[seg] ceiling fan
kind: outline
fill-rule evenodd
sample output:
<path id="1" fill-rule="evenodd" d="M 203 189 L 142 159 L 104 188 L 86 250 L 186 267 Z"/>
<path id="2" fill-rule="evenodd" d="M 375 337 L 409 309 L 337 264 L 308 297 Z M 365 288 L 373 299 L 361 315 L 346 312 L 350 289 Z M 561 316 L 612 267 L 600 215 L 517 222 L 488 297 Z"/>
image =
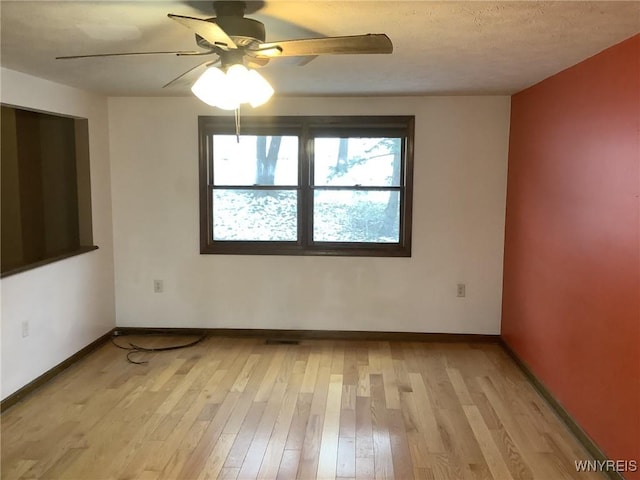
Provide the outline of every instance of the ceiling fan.
<path id="1" fill-rule="evenodd" d="M 213 7 L 216 17 L 203 19 L 168 13 L 168 17 L 195 32 L 196 44 L 203 50 L 117 53 L 108 53 L 85 55 L 62 56 L 55 58 L 65 60 L 82 58 L 149 55 L 165 55 L 213 57 L 183 73 L 163 86 L 163 88 L 194 78 L 204 70 L 201 78 L 210 71 L 209 67 L 220 65 L 222 72 L 241 71 L 232 67 L 241 66 L 253 69 L 265 66 L 272 59 L 282 57 L 303 57 L 299 65 L 306 64 L 318 55 L 333 54 L 388 54 L 393 52 L 393 44 L 386 34 L 372 34 L 299 39 L 266 42 L 265 26 L 262 22 L 244 16 L 249 2 L 252 12 L 261 7 L 265 2 L 225 1 L 213 1 Z M 239 78 L 236 74 L 233 83 L 237 83 Z"/>

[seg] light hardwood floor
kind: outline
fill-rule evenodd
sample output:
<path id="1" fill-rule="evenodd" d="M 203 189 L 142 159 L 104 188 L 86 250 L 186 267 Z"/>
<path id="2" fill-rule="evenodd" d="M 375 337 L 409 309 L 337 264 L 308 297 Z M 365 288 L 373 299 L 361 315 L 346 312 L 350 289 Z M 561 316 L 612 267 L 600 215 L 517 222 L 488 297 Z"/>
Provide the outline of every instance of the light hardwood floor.
<path id="1" fill-rule="evenodd" d="M 74 480 L 121 479 L 377 479 L 552 480 L 569 479 L 591 480 L 605 478 L 592 473 L 576 473 L 574 461 L 589 458 L 498 344 L 404 343 L 400 342 L 302 341 L 300 345 L 266 345 L 264 339 L 239 339 L 212 337 L 189 349 L 145 354 L 148 365 L 127 364 L 125 352 L 107 343 L 2 415 L 1 475 L 3 479 L 49 478 Z M 138 343 L 160 345 L 168 339 L 135 337 Z M 120 343 L 134 337 L 119 337 Z"/>

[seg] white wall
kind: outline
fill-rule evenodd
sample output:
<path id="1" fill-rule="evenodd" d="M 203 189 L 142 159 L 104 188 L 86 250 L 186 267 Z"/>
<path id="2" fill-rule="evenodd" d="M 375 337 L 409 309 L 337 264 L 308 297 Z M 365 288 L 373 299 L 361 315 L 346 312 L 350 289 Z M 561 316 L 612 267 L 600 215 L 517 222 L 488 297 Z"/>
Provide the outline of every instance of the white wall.
<path id="1" fill-rule="evenodd" d="M 504 218 L 510 97 L 406 97 L 398 98 L 277 98 L 255 114 L 302 115 L 416 115 L 413 235 L 413 257 L 398 258 L 199 255 L 197 116 L 220 113 L 192 98 L 109 98 L 109 111 L 114 220 L 117 325 L 122 326 L 405 331 L 498 334 L 500 322 Z M 456 298 L 456 282 L 467 283 L 467 298 Z M 164 293 L 153 293 L 153 279 L 164 279 Z"/>
<path id="2" fill-rule="evenodd" d="M 107 104 L 106 98 L 3 68 L 0 72 L 0 101 L 5 104 L 82 117 L 89 119 L 90 158 L 94 244 L 100 246 L 97 250 L 1 279 L 1 397 L 6 397 L 115 327 L 112 229 Z M 23 339 L 21 327 L 23 321 L 29 322 L 30 335 Z"/>

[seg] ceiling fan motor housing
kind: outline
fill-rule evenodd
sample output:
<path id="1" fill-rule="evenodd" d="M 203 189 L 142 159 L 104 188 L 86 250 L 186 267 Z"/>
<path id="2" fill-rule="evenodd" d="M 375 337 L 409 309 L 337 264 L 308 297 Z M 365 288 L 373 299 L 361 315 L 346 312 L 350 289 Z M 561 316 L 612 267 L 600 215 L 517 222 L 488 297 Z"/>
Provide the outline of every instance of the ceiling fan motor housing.
<path id="1" fill-rule="evenodd" d="M 215 23 L 222 28 L 238 47 L 244 47 L 256 45 L 265 41 L 266 36 L 264 24 L 256 20 L 243 17 L 247 7 L 246 2 L 236 1 L 215 1 L 214 6 L 217 16 L 206 20 L 210 22 Z M 213 47 L 210 43 L 200 36 L 196 35 L 197 44 L 201 47 L 209 49 Z"/>
<path id="2" fill-rule="evenodd" d="M 220 26 L 234 42 L 238 47 L 243 47 L 264 42 L 266 37 L 264 24 L 256 20 L 242 17 L 214 17 L 206 20 Z M 206 49 L 210 49 L 214 46 L 198 35 L 196 35 L 196 41 L 198 45 Z"/>

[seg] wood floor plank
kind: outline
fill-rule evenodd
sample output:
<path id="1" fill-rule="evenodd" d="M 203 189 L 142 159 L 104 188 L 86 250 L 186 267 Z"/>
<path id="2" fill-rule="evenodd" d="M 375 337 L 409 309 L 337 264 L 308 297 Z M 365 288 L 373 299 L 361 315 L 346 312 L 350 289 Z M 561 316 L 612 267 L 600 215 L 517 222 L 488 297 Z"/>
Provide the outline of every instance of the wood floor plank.
<path id="1" fill-rule="evenodd" d="M 522 426 L 517 423 L 516 412 L 509 410 L 508 405 L 504 403 L 503 396 L 497 390 L 494 383 L 487 378 L 479 379 L 481 383 L 483 391 L 500 421 L 505 428 L 509 433 L 519 450 L 523 452 L 535 452 L 535 448 L 523 431 Z"/>
<path id="2" fill-rule="evenodd" d="M 207 401 L 207 394 L 203 392 L 196 392 L 188 392 L 184 395 L 197 395 L 194 401 L 190 404 L 169 434 L 160 444 L 156 451 L 154 456 L 150 458 L 147 467 L 152 470 L 164 471 L 167 463 L 171 458 L 177 444 L 183 449 L 193 450 L 199 442 L 215 414 L 206 420 L 199 419 L 202 410 Z"/>
<path id="3" fill-rule="evenodd" d="M 356 386 L 358 382 L 358 374 L 357 355 L 357 351 L 350 345 L 348 345 L 345 350 L 344 355 L 344 367 L 342 372 L 343 376 L 343 384 L 346 385 Z"/>
<path id="4" fill-rule="evenodd" d="M 158 392 L 174 375 L 179 368 L 185 363 L 185 359 L 180 358 L 176 358 L 161 374 L 157 376 L 153 385 L 151 386 L 150 391 L 154 392 Z"/>
<path id="5" fill-rule="evenodd" d="M 322 430 L 330 377 L 330 367 L 320 367 L 318 371 L 307 423 L 305 431 L 305 435 L 301 452 L 297 477 L 302 479 L 315 478 L 317 472 Z"/>
<path id="6" fill-rule="evenodd" d="M 145 470 L 137 477 L 137 480 L 156 480 L 160 477 L 160 472 L 155 471 Z"/>
<path id="7" fill-rule="evenodd" d="M 437 422 L 441 432 L 446 452 L 450 461 L 456 464 L 462 464 L 464 459 L 464 469 L 466 470 L 468 465 L 486 465 L 486 462 L 473 431 L 466 418 L 461 406 L 457 405 L 449 409 L 437 409 L 436 414 Z"/>
<path id="8" fill-rule="evenodd" d="M 165 480 L 174 480 L 180 478 L 180 473 L 184 467 L 193 449 L 178 447 L 168 460 L 164 468 L 160 473 L 159 478 Z"/>
<path id="9" fill-rule="evenodd" d="M 198 480 L 216 480 L 222 469 L 228 453 L 232 446 L 236 436 L 235 434 L 226 434 L 222 433 L 219 437 L 211 453 L 205 462 L 198 477 Z"/>
<path id="10" fill-rule="evenodd" d="M 331 374 L 329 382 L 327 398 L 321 437 L 321 443 L 319 455 L 317 478 L 324 480 L 334 479 L 336 476 L 336 470 L 338 451 L 338 443 L 340 424 L 340 414 L 341 414 L 343 378 L 342 374 Z"/>
<path id="11" fill-rule="evenodd" d="M 433 477 L 438 480 L 475 480 L 471 475 L 466 473 L 468 468 L 468 464 L 461 464 L 455 457 L 447 453 L 438 453 L 436 454 L 429 454 L 429 460 L 428 462 L 433 473 Z M 497 480 L 501 479 L 493 479 Z"/>
<path id="12" fill-rule="evenodd" d="M 256 402 L 257 392 L 261 384 L 260 381 L 263 379 L 268 362 L 262 362 L 254 368 L 252 366 L 252 372 L 245 381 L 243 376 L 243 385 L 241 390 L 237 389 L 231 388 L 232 391 L 237 391 L 242 392 L 238 403 L 235 407 L 224 428 L 223 433 L 230 433 L 237 434 L 241 427 L 247 414 L 251 408 Z"/>
<path id="13" fill-rule="evenodd" d="M 113 455 L 112 459 L 107 469 L 109 471 L 119 472 L 119 476 L 125 476 L 129 474 L 134 467 L 136 472 L 140 472 L 146 469 L 150 458 L 149 451 L 153 450 L 155 453 L 162 442 L 155 439 L 153 435 L 162 421 L 162 416 L 158 414 L 154 414 L 138 429 L 134 433 L 126 444 L 126 448 L 121 449 L 120 454 Z"/>
<path id="14" fill-rule="evenodd" d="M 303 375 L 297 373 L 289 383 L 282 402 L 274 428 L 268 442 L 258 474 L 259 479 L 269 480 L 277 477 L 291 424 L 297 403 L 299 391 L 302 383 Z"/>
<path id="15" fill-rule="evenodd" d="M 333 349 L 331 363 L 331 374 L 338 374 L 343 375 L 344 369 L 345 352 L 345 348 L 344 343 L 340 342 L 335 345 Z"/>
<path id="16" fill-rule="evenodd" d="M 230 390 L 233 391 L 243 392 L 251 376 L 252 371 L 261 358 L 261 355 L 257 354 L 251 354 L 244 365 L 243 368 L 235 380 Z"/>
<path id="17" fill-rule="evenodd" d="M 308 393 L 299 393 L 297 399 L 296 409 L 295 409 L 288 435 L 285 448 L 289 450 L 295 450 L 299 451 L 302 449 L 304 441 L 306 428 L 310 412 L 313 395 Z"/>
<path id="18" fill-rule="evenodd" d="M 219 480 L 236 480 L 238 477 L 240 469 L 238 468 L 229 468 L 223 467 L 218 477 Z"/>
<path id="19" fill-rule="evenodd" d="M 371 404 L 371 397 L 356 397 L 356 459 L 365 459 L 373 461 L 374 455 L 372 417 Z"/>
<path id="20" fill-rule="evenodd" d="M 356 480 L 371 480 L 375 478 L 375 464 L 373 456 L 371 457 L 356 457 Z"/>
<path id="21" fill-rule="evenodd" d="M 382 342 L 381 346 L 382 358 L 382 376 L 384 388 L 385 400 L 385 407 L 388 409 L 400 409 L 400 404 L 398 383 L 390 346 L 388 342 Z"/>
<path id="22" fill-rule="evenodd" d="M 52 479 L 59 478 L 64 478 L 63 473 L 68 469 L 70 465 L 74 463 L 83 452 L 85 449 L 77 448 L 71 448 L 66 450 L 64 454 L 47 470 L 41 475 L 41 478 L 48 478 Z M 20 477 L 22 475 L 17 475 L 16 478 Z M 10 474 L 7 478 L 11 478 Z"/>
<path id="23" fill-rule="evenodd" d="M 356 406 L 356 389 L 355 385 L 351 385 L 343 384 L 343 391 L 342 391 L 340 424 L 339 425 L 340 429 L 339 433 L 340 437 L 348 437 L 355 438 L 356 422 L 355 416 Z"/>
<path id="24" fill-rule="evenodd" d="M 221 434 L 235 406 L 240 395 L 240 392 L 228 392 L 223 402 L 213 418 L 209 423 L 196 447 L 191 453 L 188 459 L 177 478 L 197 478 L 202 470 L 206 461 L 209 457 Z"/>
<path id="25" fill-rule="evenodd" d="M 292 480 L 334 479 L 505 480 L 603 480 L 601 473 L 576 473 L 574 460 L 590 458 L 499 345 L 369 341 L 309 340 L 296 345 L 266 345 L 264 339 L 211 337 L 188 349 L 139 355 L 150 363 L 139 365 L 128 364 L 123 351 L 110 344 L 105 344 L 1 415 L 0 476 L 8 480 L 45 479 L 194 480 L 198 478 Z M 151 347 L 184 342 L 186 337 L 137 336 L 116 341 L 144 342 Z"/>
<path id="26" fill-rule="evenodd" d="M 313 393 L 316 381 L 320 360 L 320 352 L 311 352 L 307 361 L 303 384 L 301 389 L 301 393 Z"/>
<path id="27" fill-rule="evenodd" d="M 400 398 L 401 408 L 401 413 L 404 425 L 404 429 L 408 439 L 409 449 L 412 461 L 413 468 L 425 468 L 428 466 L 425 461 L 425 452 L 429 451 L 426 440 L 420 420 L 420 415 L 415 400 L 415 394 L 412 390 L 411 392 L 401 392 Z"/>
<path id="28" fill-rule="evenodd" d="M 514 480 L 507 466 L 504 461 L 500 452 L 493 439 L 489 430 L 484 422 L 478 408 L 472 405 L 464 405 L 463 408 L 468 421 L 477 439 L 488 466 L 494 478 L 498 478 L 506 480 Z"/>
<path id="29" fill-rule="evenodd" d="M 129 452 L 130 454 L 125 456 L 119 463 L 123 466 L 118 477 L 121 480 L 136 480 L 143 475 L 144 471 L 152 471 L 146 467 L 150 457 L 154 455 L 157 450 L 159 445 L 162 442 L 155 440 L 149 440 L 137 445 Z M 128 458 L 129 462 L 125 462 Z M 159 471 L 155 472 L 159 475 Z"/>
<path id="30" fill-rule="evenodd" d="M 382 346 L 385 342 L 372 342 L 372 343 L 368 351 L 368 362 L 369 372 L 372 374 L 381 374 L 383 369 L 383 357 Z"/>
<path id="31" fill-rule="evenodd" d="M 388 414 L 386 406 L 384 386 L 383 374 L 373 374 L 371 377 L 371 403 L 374 456 L 375 474 L 375 479 L 385 479 L 394 478 L 393 460 L 390 435 L 388 424 Z"/>
<path id="32" fill-rule="evenodd" d="M 24 474 L 30 470 L 37 462 L 37 460 L 29 459 L 21 459 L 15 462 L 14 462 L 11 468 L 3 468 L 2 471 L 3 473 L 2 478 L 13 479 L 21 478 Z M 79 452 L 70 450 L 68 454 L 73 461 Z M 67 452 L 64 453 L 67 455 Z"/>
<path id="33" fill-rule="evenodd" d="M 402 415 L 399 409 L 395 409 L 387 412 L 392 455 L 393 471 L 396 478 L 409 480 L 413 479 L 413 469 L 412 458 L 408 442 L 408 438 L 404 426 Z"/>
<path id="34" fill-rule="evenodd" d="M 419 373 L 409 373 L 410 382 L 414 394 L 412 397 L 417 407 L 417 419 L 420 426 L 420 429 L 424 436 L 428 451 L 432 453 L 437 453 L 444 452 L 444 448 L 440 432 L 431 401 L 429 393 L 428 393 L 422 377 Z"/>
<path id="35" fill-rule="evenodd" d="M 190 392 L 197 395 L 195 399 L 180 418 L 171 431 L 163 440 L 156 451 L 156 455 L 151 458 L 147 466 L 153 470 L 163 471 L 174 450 L 176 445 L 192 450 L 196 447 L 209 424 L 211 419 L 215 416 L 215 412 L 208 420 L 199 420 L 200 414 L 207 401 L 207 394 L 197 392 Z"/>
<path id="36" fill-rule="evenodd" d="M 356 472 L 355 437 L 344 437 L 340 436 L 338 440 L 336 475 L 339 478 L 355 478 Z"/>
<path id="37" fill-rule="evenodd" d="M 474 405 L 474 401 L 472 399 L 467 387 L 461 374 L 459 370 L 454 368 L 447 368 L 446 371 L 455 392 L 461 405 Z"/>
<path id="38" fill-rule="evenodd" d="M 266 450 L 282 405 L 283 400 L 288 383 L 281 382 L 277 382 L 274 387 L 255 434 L 250 446 L 248 450 L 239 474 L 239 478 L 244 479 L 253 479 L 257 478 L 264 456 Z"/>
<path id="39" fill-rule="evenodd" d="M 370 369 L 368 365 L 358 365 L 358 386 L 357 395 L 363 397 L 370 397 Z"/>
<path id="40" fill-rule="evenodd" d="M 237 468 L 239 474 L 239 469 L 241 468 L 262 416 L 266 407 L 266 402 L 253 402 L 249 410 L 237 435 L 233 445 L 226 459 L 224 468 Z"/>
<path id="41" fill-rule="evenodd" d="M 502 427 L 496 430 L 490 430 L 493 437 L 494 441 L 507 465 L 514 480 L 533 480 L 533 473 L 524 460 L 522 455 L 505 429 Z"/>
<path id="42" fill-rule="evenodd" d="M 298 465 L 300 456 L 300 450 L 296 449 L 286 449 L 283 453 L 279 469 L 275 480 L 292 480 L 296 478 L 296 474 L 298 469 Z"/>

